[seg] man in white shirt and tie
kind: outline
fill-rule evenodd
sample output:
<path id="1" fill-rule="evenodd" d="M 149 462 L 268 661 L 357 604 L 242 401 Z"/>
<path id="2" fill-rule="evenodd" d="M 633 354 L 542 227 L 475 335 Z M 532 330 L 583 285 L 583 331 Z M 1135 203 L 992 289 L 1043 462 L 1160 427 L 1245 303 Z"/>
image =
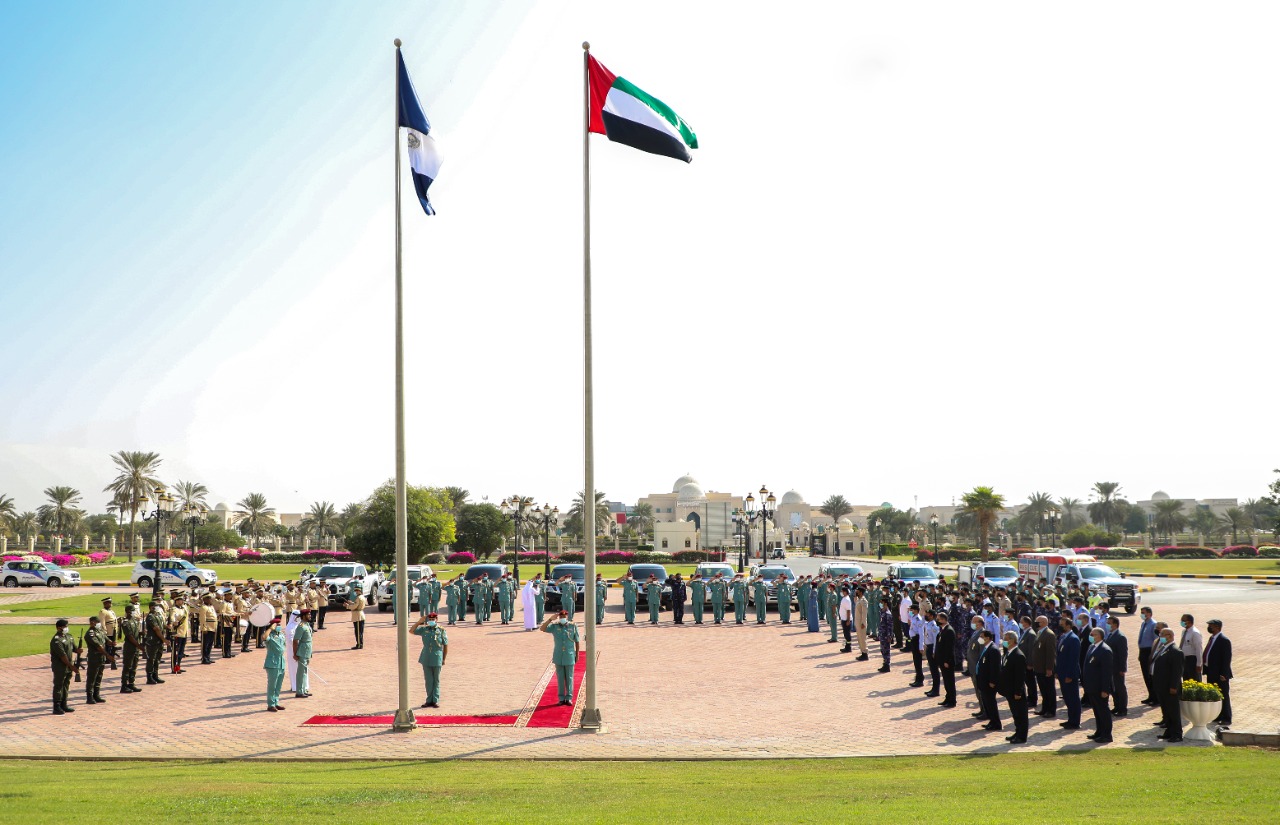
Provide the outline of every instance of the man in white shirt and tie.
<path id="1" fill-rule="evenodd" d="M 1181 618 L 1182 629 L 1179 644 L 1179 648 L 1184 658 L 1183 678 L 1187 679 L 1202 680 L 1203 635 L 1194 625 L 1194 617 L 1190 614 L 1183 614 Z"/>
<path id="2" fill-rule="evenodd" d="M 851 652 L 853 608 L 848 586 L 842 586 L 840 591 L 842 595 L 838 610 L 838 617 L 843 632 L 845 644 L 841 650 L 842 654 Z"/>

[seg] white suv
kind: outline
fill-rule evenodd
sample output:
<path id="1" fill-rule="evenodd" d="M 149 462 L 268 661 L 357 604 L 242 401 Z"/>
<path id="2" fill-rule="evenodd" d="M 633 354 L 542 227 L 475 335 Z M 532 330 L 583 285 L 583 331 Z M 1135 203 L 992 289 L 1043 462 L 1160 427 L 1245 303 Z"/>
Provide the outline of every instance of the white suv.
<path id="1" fill-rule="evenodd" d="M 21 586 L 43 586 L 52 587 L 77 586 L 81 584 L 79 571 L 66 570 L 51 562 L 46 562 L 37 558 L 32 560 L 17 560 L 5 562 L 0 568 L 0 580 L 5 588 L 15 588 Z"/>
<path id="2" fill-rule="evenodd" d="M 161 587 L 193 587 L 213 585 L 217 582 L 218 577 L 216 571 L 197 567 L 184 559 L 171 558 L 159 560 L 159 579 Z M 137 562 L 130 578 L 133 584 L 142 588 L 152 588 L 157 562 L 153 559 L 145 559 Z"/>

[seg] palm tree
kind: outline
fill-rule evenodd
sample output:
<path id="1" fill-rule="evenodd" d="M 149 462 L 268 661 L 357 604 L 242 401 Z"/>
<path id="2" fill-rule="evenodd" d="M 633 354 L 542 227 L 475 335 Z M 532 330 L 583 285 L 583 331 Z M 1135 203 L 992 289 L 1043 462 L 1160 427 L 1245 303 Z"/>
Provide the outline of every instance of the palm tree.
<path id="1" fill-rule="evenodd" d="M 654 522 L 653 508 L 651 504 L 647 503 L 639 503 L 634 506 L 632 513 L 628 516 L 628 523 L 636 532 L 642 536 L 647 532 L 652 531 Z"/>
<path id="2" fill-rule="evenodd" d="M 208 511 L 209 507 L 206 498 L 209 492 L 204 484 L 179 480 L 175 485 L 174 492 L 181 511 L 189 511 L 201 508 Z"/>
<path id="3" fill-rule="evenodd" d="M 1241 507 L 1250 518 L 1252 528 L 1263 530 L 1268 530 L 1275 522 L 1276 507 L 1270 500 L 1265 497 L 1261 499 L 1247 499 Z"/>
<path id="4" fill-rule="evenodd" d="M 610 519 L 609 507 L 605 501 L 605 493 L 596 490 L 595 494 L 594 521 L 594 533 L 598 536 Z M 584 536 L 586 535 L 587 527 L 584 502 L 585 498 L 585 491 L 580 491 L 575 497 L 574 502 L 568 513 L 568 519 L 576 518 L 582 526 Z"/>
<path id="5" fill-rule="evenodd" d="M 1225 530 L 1225 526 L 1208 508 L 1196 508 L 1186 520 L 1186 528 L 1203 535 L 1207 539 L 1211 540 Z"/>
<path id="6" fill-rule="evenodd" d="M 303 534 L 314 532 L 318 544 L 327 536 L 335 536 L 339 534 L 338 515 L 335 507 L 331 502 L 324 501 L 313 503 L 308 514 L 301 520 L 300 527 Z"/>
<path id="7" fill-rule="evenodd" d="M 445 486 L 443 491 L 449 498 L 452 503 L 451 511 L 456 517 L 461 507 L 466 504 L 470 495 L 469 491 L 464 488 L 453 486 Z"/>
<path id="8" fill-rule="evenodd" d="M 1231 533 L 1231 545 L 1237 544 L 1238 531 L 1242 529 L 1249 529 L 1252 525 L 1252 521 L 1248 514 L 1241 507 L 1230 507 L 1217 519 L 1224 529 L 1229 529 Z"/>
<path id="9" fill-rule="evenodd" d="M 1083 521 L 1081 515 L 1082 507 L 1078 498 L 1064 497 L 1059 500 L 1058 504 L 1061 514 L 1062 531 L 1066 532 L 1082 525 Z"/>
<path id="10" fill-rule="evenodd" d="M 1154 523 L 1157 530 L 1166 534 L 1170 539 L 1171 543 L 1176 543 L 1174 538 L 1175 534 L 1186 527 L 1188 523 L 1188 517 L 1182 512 L 1184 504 L 1181 500 L 1169 499 L 1155 502 L 1155 519 Z"/>
<path id="11" fill-rule="evenodd" d="M 1122 521 L 1122 508 L 1118 503 L 1119 499 L 1117 495 L 1120 490 L 1120 484 L 1116 482 L 1096 482 L 1093 489 L 1099 495 L 1099 500 L 1088 506 L 1089 517 L 1096 524 L 1102 524 L 1109 533 L 1115 524 Z"/>
<path id="12" fill-rule="evenodd" d="M 345 539 L 350 529 L 354 524 L 358 518 L 362 510 L 362 505 L 359 503 L 349 503 L 334 519 L 339 531 L 338 535 L 341 539 Z"/>
<path id="13" fill-rule="evenodd" d="M 963 495 L 961 512 L 974 518 L 978 529 L 982 561 L 986 562 L 989 558 L 989 537 L 991 528 L 1005 504 L 1003 496 L 995 493 L 990 486 L 976 486 L 973 490 Z"/>
<path id="14" fill-rule="evenodd" d="M 112 492 L 122 505 L 121 514 L 128 511 L 130 531 L 128 547 L 128 560 L 133 561 L 133 550 L 136 538 L 136 516 L 141 507 L 142 500 L 149 497 L 162 483 L 154 476 L 162 462 L 157 453 L 138 451 L 121 451 L 111 457 L 119 472 L 114 480 L 103 491 Z"/>
<path id="15" fill-rule="evenodd" d="M 258 493 L 251 493 L 236 504 L 239 509 L 235 514 L 236 520 L 235 524 L 241 534 L 250 536 L 250 544 L 252 548 L 257 548 L 257 537 L 262 534 L 271 532 L 276 523 L 274 518 L 275 510 L 267 505 L 265 495 Z"/>
<path id="16" fill-rule="evenodd" d="M 30 540 L 31 536 L 36 535 L 39 527 L 39 516 L 33 512 L 28 511 L 15 516 L 12 521 L 14 531 L 22 537 L 24 543 Z"/>
<path id="17" fill-rule="evenodd" d="M 0 494 L 0 527 L 11 524 L 17 514 L 13 498 L 6 495 Z"/>
<path id="18" fill-rule="evenodd" d="M 77 506 L 81 500 L 81 495 L 79 491 L 68 486 L 53 486 L 42 491 L 50 503 L 40 506 L 37 511 L 40 522 L 47 529 L 59 536 L 64 536 L 66 530 L 70 525 L 73 513 L 78 511 Z"/>
<path id="19" fill-rule="evenodd" d="M 833 494 L 826 499 L 818 509 L 822 514 L 831 518 L 836 532 L 835 540 L 837 549 L 839 546 L 839 540 L 840 520 L 853 511 L 853 507 L 843 495 Z"/>
<path id="20" fill-rule="evenodd" d="M 1030 495 L 1027 503 L 1018 515 L 1016 520 L 1017 528 L 1021 533 L 1040 533 L 1047 524 L 1046 520 L 1051 510 L 1056 507 L 1053 498 L 1049 493 L 1035 492 Z"/>

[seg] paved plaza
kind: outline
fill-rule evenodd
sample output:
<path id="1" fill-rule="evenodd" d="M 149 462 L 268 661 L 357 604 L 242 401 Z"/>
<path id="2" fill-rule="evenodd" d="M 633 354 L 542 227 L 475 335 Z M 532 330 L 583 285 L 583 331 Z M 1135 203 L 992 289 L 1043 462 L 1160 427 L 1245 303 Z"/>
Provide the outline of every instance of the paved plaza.
<path id="1" fill-rule="evenodd" d="M 1005 752 L 1012 725 L 1002 703 L 1005 732 L 987 734 L 970 715 L 977 708 L 966 679 L 959 679 L 961 707 L 946 710 L 911 687 L 910 655 L 894 652 L 892 673 L 878 674 L 879 656 L 860 663 L 796 621 L 783 627 L 771 611 L 767 626 L 711 625 L 672 626 L 665 611 L 660 626 L 623 624 L 620 605 L 613 601 L 599 633 L 599 703 L 608 728 L 605 734 L 530 728 L 429 727 L 402 734 L 375 727 L 303 727 L 310 715 L 388 714 L 396 707 L 395 632 L 389 614 L 369 612 L 365 649 L 355 652 L 347 613 L 330 612 L 326 630 L 316 635 L 311 698 L 300 701 L 285 693 L 285 713 L 265 713 L 264 650 L 208 666 L 192 665 L 184 675 L 164 675 L 166 685 L 146 686 L 140 694 L 118 694 L 119 671 L 105 671 L 102 705 L 85 706 L 82 685 L 72 684 L 73 716 L 50 715 L 50 674 L 47 655 L 0 659 L 0 689 L 9 701 L 0 714 L 0 755 L 13 757 L 354 759 L 455 758 L 492 759 L 642 759 L 814 757 Z M 515 625 L 453 626 L 440 710 L 417 714 L 521 714 L 546 671 L 552 646 L 549 634 L 524 631 L 518 609 Z M 1149 598 L 1158 618 L 1173 622 L 1184 609 L 1194 613 L 1201 628 L 1209 617 L 1223 618 L 1235 649 L 1235 730 L 1280 729 L 1280 710 L 1274 687 L 1280 679 L 1280 657 L 1273 643 L 1280 621 L 1273 602 L 1241 601 L 1222 604 L 1222 588 L 1249 588 L 1245 583 L 1210 588 L 1160 589 Z M 1115 748 L 1157 746 L 1156 712 L 1137 703 L 1144 694 L 1134 652 L 1129 675 L 1130 717 L 1115 720 Z M 1056 724 L 1064 717 L 1061 705 L 1057 721 L 1032 716 L 1029 743 L 1015 750 L 1081 750 L 1096 747 L 1084 737 L 1093 728 L 1086 708 L 1084 730 L 1067 732 Z M 411 705 L 423 703 L 417 639 L 411 639 Z M 1125 617 L 1122 626 L 1134 645 L 1137 617 Z M 28 591 L 0 601 L 42 597 Z M 1190 742 L 1170 747 L 1208 747 Z"/>

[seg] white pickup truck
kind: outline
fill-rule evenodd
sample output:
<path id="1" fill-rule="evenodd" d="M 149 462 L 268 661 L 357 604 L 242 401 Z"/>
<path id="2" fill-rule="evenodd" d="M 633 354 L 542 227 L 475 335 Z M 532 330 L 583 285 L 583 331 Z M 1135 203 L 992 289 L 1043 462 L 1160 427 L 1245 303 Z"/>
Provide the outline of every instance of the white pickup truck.
<path id="1" fill-rule="evenodd" d="M 314 574 L 314 578 L 323 578 L 329 592 L 329 599 L 331 604 L 345 601 L 351 581 L 356 581 L 358 589 L 365 596 L 367 604 L 373 604 L 376 598 L 377 589 L 382 580 L 382 574 L 377 572 L 369 573 L 364 564 L 349 562 L 331 562 L 324 565 Z"/>

